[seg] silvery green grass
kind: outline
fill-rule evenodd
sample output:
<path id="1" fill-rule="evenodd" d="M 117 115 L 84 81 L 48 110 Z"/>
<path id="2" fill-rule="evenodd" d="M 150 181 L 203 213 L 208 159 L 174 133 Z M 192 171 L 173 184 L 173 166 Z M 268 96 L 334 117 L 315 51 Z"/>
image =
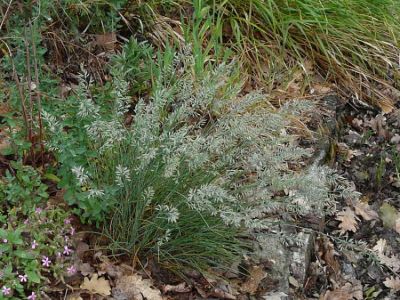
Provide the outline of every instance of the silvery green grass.
<path id="1" fill-rule="evenodd" d="M 285 211 L 288 215 L 312 213 L 322 215 L 333 210 L 337 194 L 353 196 L 353 192 L 345 185 L 340 185 L 341 179 L 331 171 L 323 167 L 314 166 L 301 173 L 290 170 L 289 163 L 298 162 L 312 153 L 298 146 L 296 136 L 288 132 L 290 116 L 310 110 L 310 103 L 302 101 L 288 103 L 279 110 L 265 106 L 266 96 L 261 93 L 254 93 L 242 96 L 240 83 L 233 84 L 232 78 L 237 69 L 235 63 L 209 64 L 202 74 L 193 75 L 194 59 L 189 47 L 175 54 L 166 62 L 167 55 L 160 54 L 152 84 L 150 96 L 132 103 L 128 93 L 132 82 L 126 81 L 130 66 L 118 63 L 126 53 L 120 54 L 114 61 L 112 86 L 96 96 L 96 87 L 83 70 L 80 85 L 64 106 L 70 106 L 68 112 L 55 113 L 43 112 L 48 134 L 48 146 L 55 151 L 61 164 L 61 184 L 68 188 L 66 198 L 83 220 L 99 224 L 110 241 L 110 248 L 116 253 L 126 253 L 139 257 L 154 256 L 162 264 L 176 271 L 186 267 L 205 270 L 211 267 L 227 266 L 241 255 L 246 248 L 243 237 L 248 236 L 251 231 L 269 230 L 278 225 L 268 217 Z M 126 115 L 133 115 L 132 124 L 126 125 Z M 335 192 L 331 192 L 332 185 L 338 186 Z M 62 129 L 68 126 L 68 131 Z"/>

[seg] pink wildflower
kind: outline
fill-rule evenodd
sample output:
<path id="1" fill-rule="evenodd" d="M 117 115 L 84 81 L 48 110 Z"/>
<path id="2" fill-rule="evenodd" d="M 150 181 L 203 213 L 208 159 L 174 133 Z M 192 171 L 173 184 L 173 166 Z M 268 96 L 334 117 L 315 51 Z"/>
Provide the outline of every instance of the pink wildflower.
<path id="1" fill-rule="evenodd" d="M 36 296 L 35 292 L 32 292 L 30 296 L 27 297 L 28 300 L 36 300 Z"/>
<path id="2" fill-rule="evenodd" d="M 76 270 L 75 266 L 71 265 L 73 266 L 68 267 L 67 270 L 68 275 L 72 275 L 76 273 L 77 269 Z"/>
<path id="3" fill-rule="evenodd" d="M 7 243 L 9 241 L 7 239 L 3 239 L 3 243 Z"/>
<path id="4" fill-rule="evenodd" d="M 35 209 L 35 213 L 38 214 L 39 214 L 43 211 L 41 207 L 40 209 L 39 207 Z"/>
<path id="5" fill-rule="evenodd" d="M 67 218 L 64 220 L 64 224 L 70 224 L 71 222 L 71 218 L 69 218 L 71 217 Z"/>
<path id="6" fill-rule="evenodd" d="M 68 255 L 72 253 L 72 250 L 67 247 L 69 246 L 64 246 L 64 250 L 63 253 L 64 255 Z"/>
<path id="7" fill-rule="evenodd" d="M 31 248 L 34 249 L 38 246 L 38 242 L 37 244 L 36 240 L 34 240 L 31 245 Z"/>
<path id="8" fill-rule="evenodd" d="M 25 274 L 24 275 L 20 275 L 18 276 L 20 279 L 21 284 L 23 282 L 27 282 L 27 275 Z"/>
<path id="9" fill-rule="evenodd" d="M 2 290 L 3 295 L 10 295 L 11 291 L 11 288 L 6 287 L 8 286 L 4 286 L 3 285 Z"/>
<path id="10" fill-rule="evenodd" d="M 51 262 L 47 256 L 43 256 L 42 263 L 43 266 L 48 267 L 50 266 Z"/>

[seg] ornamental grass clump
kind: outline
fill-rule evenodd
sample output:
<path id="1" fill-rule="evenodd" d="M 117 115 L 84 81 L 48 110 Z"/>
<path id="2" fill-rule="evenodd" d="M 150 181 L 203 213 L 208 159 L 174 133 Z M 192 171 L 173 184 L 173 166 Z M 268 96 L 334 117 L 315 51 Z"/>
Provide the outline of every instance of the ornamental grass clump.
<path id="1" fill-rule="evenodd" d="M 157 258 L 162 264 L 176 270 L 184 266 L 205 270 L 211 266 L 225 266 L 241 254 L 245 246 L 240 236 L 251 230 L 266 230 L 276 226 L 267 216 L 282 212 L 297 214 L 310 213 L 323 214 L 334 200 L 325 179 L 331 174 L 326 169 L 315 167 L 301 174 L 292 170 L 288 163 L 294 163 L 311 154 L 309 150 L 297 147 L 296 136 L 289 133 L 290 117 L 310 108 L 305 101 L 288 103 L 279 110 L 265 106 L 265 96 L 258 92 L 239 97 L 240 84 L 232 84 L 231 75 L 236 72 L 234 63 L 207 66 L 203 74 L 193 75 L 194 59 L 187 50 L 172 57 L 171 64 L 159 62 L 149 98 L 138 100 L 134 106 L 130 106 L 128 94 L 129 84 L 125 79 L 129 66 L 116 63 L 112 70 L 113 78 L 112 103 L 100 104 L 88 93 L 80 92 L 81 99 L 74 98 L 76 110 L 72 117 L 77 126 L 84 126 L 84 133 L 79 132 L 79 146 L 86 145 L 87 151 L 74 152 L 63 164 L 73 166 L 69 172 L 72 176 L 68 190 L 75 193 L 67 199 L 84 219 L 102 225 L 103 233 L 110 239 L 110 248 L 115 252 L 122 252 L 141 257 L 150 256 Z M 59 157 L 70 150 L 59 145 L 78 132 L 69 126 L 68 131 L 53 135 L 49 142 Z M 51 129 L 52 116 L 46 113 L 45 122 Z M 107 114 L 102 113 L 106 106 L 109 110 Z M 158 55 L 161 62 L 164 56 Z"/>

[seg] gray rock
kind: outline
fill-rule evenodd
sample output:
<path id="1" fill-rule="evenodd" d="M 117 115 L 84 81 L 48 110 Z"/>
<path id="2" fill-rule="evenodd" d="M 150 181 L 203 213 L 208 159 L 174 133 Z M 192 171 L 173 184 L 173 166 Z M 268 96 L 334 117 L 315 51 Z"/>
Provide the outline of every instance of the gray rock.
<path id="1" fill-rule="evenodd" d="M 292 249 L 291 256 L 290 272 L 294 278 L 298 281 L 301 286 L 303 286 L 307 277 L 307 273 L 311 259 L 312 254 L 314 249 L 315 233 L 311 232 L 312 233 L 302 231 L 299 232 L 297 237 L 303 241 L 303 244 L 299 246 L 294 249 Z"/>
<path id="2" fill-rule="evenodd" d="M 268 261 L 272 263 L 271 270 L 268 275 L 275 281 L 278 283 L 275 288 L 275 292 L 281 292 L 285 294 L 289 294 L 289 283 L 288 279 L 290 275 L 289 265 L 290 263 L 290 254 L 287 248 L 282 244 L 278 235 L 268 234 L 263 235 L 262 233 L 257 233 L 257 242 L 255 246 L 256 250 L 254 254 L 254 260 L 262 262 Z"/>

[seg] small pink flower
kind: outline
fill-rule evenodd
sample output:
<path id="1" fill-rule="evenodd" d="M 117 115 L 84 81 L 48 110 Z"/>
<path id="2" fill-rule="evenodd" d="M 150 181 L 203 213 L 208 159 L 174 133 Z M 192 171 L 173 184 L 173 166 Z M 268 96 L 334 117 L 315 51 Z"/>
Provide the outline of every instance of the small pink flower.
<path id="1" fill-rule="evenodd" d="M 25 274 L 24 275 L 20 275 L 18 276 L 20 279 L 21 284 L 23 282 L 27 282 L 27 275 Z"/>
<path id="2" fill-rule="evenodd" d="M 71 265 L 73 266 L 68 267 L 67 270 L 68 275 L 72 275 L 76 273 L 77 269 L 76 270 L 75 266 Z"/>
<path id="3" fill-rule="evenodd" d="M 41 207 L 40 209 L 39 207 L 35 209 L 35 213 L 38 214 L 39 214 L 43 211 Z"/>
<path id="4" fill-rule="evenodd" d="M 64 224 L 70 224 L 71 222 L 71 218 L 68 218 L 64 220 Z"/>
<path id="5" fill-rule="evenodd" d="M 37 244 L 36 240 L 34 240 L 31 245 L 31 248 L 34 249 L 38 246 L 38 242 Z"/>
<path id="6" fill-rule="evenodd" d="M 50 266 L 51 262 L 47 256 L 43 256 L 42 263 L 43 266 L 48 267 Z"/>
<path id="7" fill-rule="evenodd" d="M 7 239 L 3 239 L 3 243 L 7 243 L 9 241 Z"/>
<path id="8" fill-rule="evenodd" d="M 2 290 L 3 295 L 10 295 L 11 291 L 11 288 L 6 287 L 8 286 L 4 286 L 3 285 Z"/>
<path id="9" fill-rule="evenodd" d="M 23 223 L 26 225 L 29 223 L 29 219 L 25 219 Z"/>
<path id="10" fill-rule="evenodd" d="M 30 296 L 27 297 L 28 300 L 36 300 L 36 296 L 35 292 L 32 292 Z"/>
<path id="11" fill-rule="evenodd" d="M 69 246 L 64 246 L 64 250 L 63 253 L 64 255 L 68 255 L 72 253 L 72 250 L 67 247 Z"/>

